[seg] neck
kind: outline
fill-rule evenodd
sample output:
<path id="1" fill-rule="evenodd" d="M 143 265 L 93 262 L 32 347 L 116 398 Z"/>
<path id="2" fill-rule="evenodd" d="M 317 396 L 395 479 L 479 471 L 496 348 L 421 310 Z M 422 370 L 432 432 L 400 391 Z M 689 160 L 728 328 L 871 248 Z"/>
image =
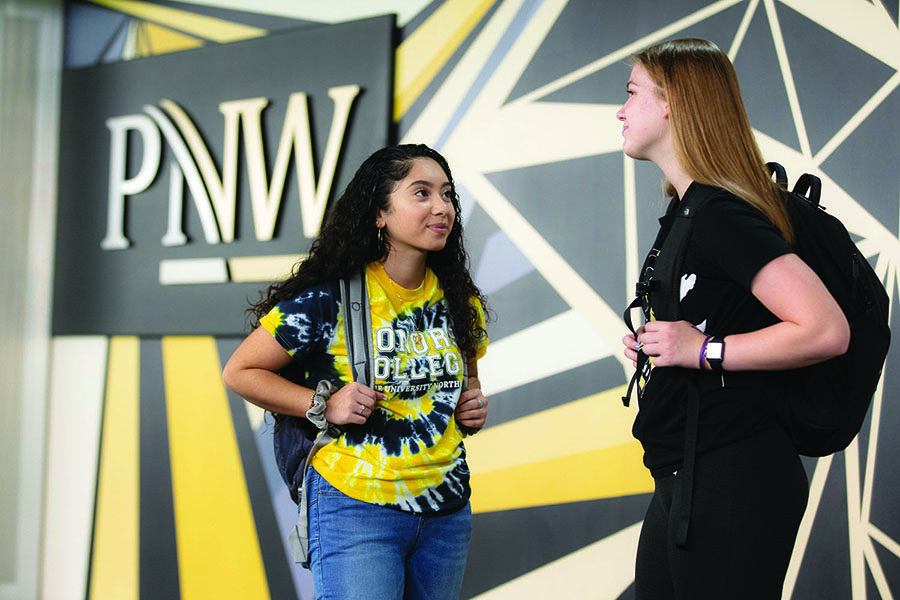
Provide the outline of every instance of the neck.
<path id="1" fill-rule="evenodd" d="M 683 198 L 688 188 L 693 181 L 691 177 L 687 174 L 678 161 L 673 157 L 670 161 L 666 162 L 657 163 L 668 180 L 676 190 L 679 198 Z"/>
<path id="2" fill-rule="evenodd" d="M 693 181 L 691 178 L 685 175 L 678 179 L 674 179 L 668 176 L 667 177 L 672 184 L 676 190 L 679 198 L 684 198 L 687 191 Z"/>
<path id="3" fill-rule="evenodd" d="M 395 252 L 391 252 L 383 263 L 384 270 L 393 281 L 399 285 L 407 289 L 416 289 L 423 283 L 426 271 L 426 260 L 427 253 L 417 254 L 410 256 L 400 256 Z"/>
<path id="4" fill-rule="evenodd" d="M 677 157 L 677 151 L 676 151 L 671 129 L 668 134 L 659 146 L 655 147 L 652 152 L 646 157 L 653 161 L 663 172 L 666 178 L 676 190 L 679 198 L 683 198 L 688 188 L 692 182 L 692 178 L 687 174 Z"/>

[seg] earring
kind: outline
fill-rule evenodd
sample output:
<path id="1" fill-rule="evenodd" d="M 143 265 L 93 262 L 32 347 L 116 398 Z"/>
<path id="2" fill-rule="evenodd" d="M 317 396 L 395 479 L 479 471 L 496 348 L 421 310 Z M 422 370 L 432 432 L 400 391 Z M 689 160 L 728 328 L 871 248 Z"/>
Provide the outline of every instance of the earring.
<path id="1" fill-rule="evenodd" d="M 383 239 L 383 231 L 384 227 L 378 227 L 377 241 L 379 246 L 383 245 L 384 240 Z"/>

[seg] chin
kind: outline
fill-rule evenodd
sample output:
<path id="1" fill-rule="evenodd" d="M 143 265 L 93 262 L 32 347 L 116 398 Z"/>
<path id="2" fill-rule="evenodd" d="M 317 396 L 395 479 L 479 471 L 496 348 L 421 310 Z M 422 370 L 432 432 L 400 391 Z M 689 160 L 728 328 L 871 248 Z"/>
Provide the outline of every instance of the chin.
<path id="1" fill-rule="evenodd" d="M 625 155 L 634 160 L 644 161 L 649 159 L 646 156 L 638 152 L 632 151 L 627 149 L 623 147 L 623 151 Z"/>

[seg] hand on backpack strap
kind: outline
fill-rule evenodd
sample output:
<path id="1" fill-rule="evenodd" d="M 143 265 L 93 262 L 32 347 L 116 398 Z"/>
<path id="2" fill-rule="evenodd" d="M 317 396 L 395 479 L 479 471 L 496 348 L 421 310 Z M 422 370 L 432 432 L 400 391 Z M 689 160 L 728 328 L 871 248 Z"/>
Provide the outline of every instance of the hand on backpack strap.
<path id="1" fill-rule="evenodd" d="M 637 368 L 638 353 L 643 350 L 643 345 L 638 341 L 641 337 L 645 328 L 643 325 L 638 328 L 634 334 L 629 333 L 622 338 L 622 342 L 625 347 L 624 354 L 628 359 L 632 361 L 633 366 Z"/>
<path id="2" fill-rule="evenodd" d="M 336 425 L 351 424 L 364 424 L 372 413 L 377 402 L 385 398 L 384 394 L 357 382 L 354 382 L 346 385 L 332 395 L 327 404 L 325 414 L 327 421 Z"/>
<path id="3" fill-rule="evenodd" d="M 456 421 L 466 433 L 473 433 L 482 428 L 486 422 L 488 401 L 482 392 L 477 377 L 469 377 L 468 384 L 469 388 L 461 393 L 454 414 Z"/>
<path id="4" fill-rule="evenodd" d="M 668 367 L 673 366 L 694 369 L 700 368 L 698 360 L 704 340 L 707 336 L 692 324 L 686 321 L 652 321 L 645 324 L 639 332 L 636 343 L 631 341 L 629 336 L 623 337 L 623 343 L 632 343 L 631 350 L 626 346 L 625 355 L 635 361 L 637 356 L 637 345 L 648 356 L 652 357 L 654 366 Z"/>

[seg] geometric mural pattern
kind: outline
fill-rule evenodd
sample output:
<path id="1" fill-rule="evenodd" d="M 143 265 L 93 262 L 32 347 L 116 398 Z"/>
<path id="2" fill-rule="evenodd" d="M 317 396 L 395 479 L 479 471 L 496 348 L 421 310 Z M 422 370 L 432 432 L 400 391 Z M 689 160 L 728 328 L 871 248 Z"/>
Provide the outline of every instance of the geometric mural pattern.
<path id="1" fill-rule="evenodd" d="M 634 414 L 618 401 L 632 367 L 619 350 L 624 327 L 620 317 L 665 203 L 660 197 L 660 171 L 623 156 L 616 112 L 623 102 L 629 55 L 654 42 L 673 37 L 704 37 L 717 43 L 733 60 L 763 155 L 784 164 L 792 178 L 807 170 L 821 176 L 823 204 L 841 218 L 885 284 L 894 308 L 900 263 L 900 37 L 898 1 L 836 0 L 643 0 L 627 3 L 580 0 L 419 1 L 400 22 L 393 106 L 399 141 L 427 142 L 447 155 L 460 191 L 473 271 L 497 318 L 488 328 L 493 343 L 478 368 L 492 407 L 487 429 L 466 441 L 472 475 L 474 531 L 462 597 L 492 600 L 531 598 L 631 598 L 636 539 L 653 484 L 641 463 L 641 448 L 629 433 Z M 198 330 L 196 337 L 108 339 L 87 589 L 88 598 L 313 598 L 309 574 L 288 561 L 284 538 L 296 510 L 273 467 L 270 421 L 221 385 L 220 367 L 241 340 L 213 338 Z M 843 454 L 805 462 L 811 482 L 810 500 L 786 583 L 784 598 L 893 598 L 900 589 L 900 520 L 895 497 L 899 484 L 900 364 L 894 347 L 861 435 Z M 303 14 L 294 8 L 260 14 L 247 3 L 133 2 L 99 0 L 68 5 L 66 63 L 70 68 L 261 36 L 274 31 L 339 19 L 341 15 Z M 369 9 L 387 13 L 395 3 L 372 1 Z"/>

